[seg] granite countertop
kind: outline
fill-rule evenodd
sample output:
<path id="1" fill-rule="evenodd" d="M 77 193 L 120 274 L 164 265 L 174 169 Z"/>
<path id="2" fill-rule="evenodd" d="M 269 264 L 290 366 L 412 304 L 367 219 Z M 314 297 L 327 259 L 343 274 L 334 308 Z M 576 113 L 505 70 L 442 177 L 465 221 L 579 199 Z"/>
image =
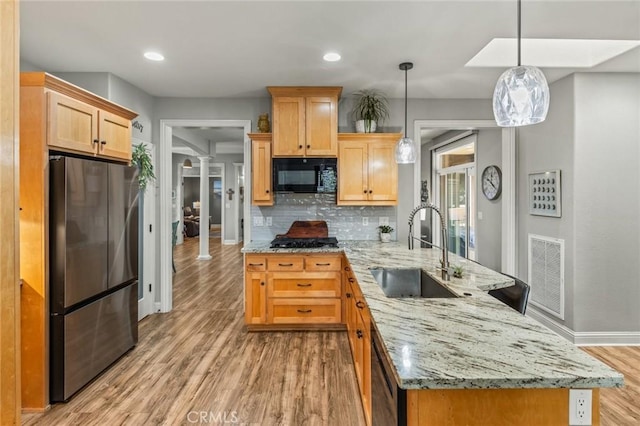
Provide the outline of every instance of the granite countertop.
<path id="1" fill-rule="evenodd" d="M 522 315 L 488 295 L 486 291 L 511 285 L 512 279 L 475 263 L 454 255 L 449 256 L 451 265 L 464 265 L 463 278 L 444 282 L 435 271 L 441 253 L 439 249 L 421 249 L 409 250 L 402 244 L 365 241 L 347 241 L 332 249 L 269 249 L 269 243 L 251 243 L 244 247 L 245 253 L 258 253 L 345 252 L 357 279 L 371 313 L 372 320 L 384 345 L 387 357 L 394 367 L 396 381 L 402 389 L 473 389 L 504 388 L 590 388 L 623 386 L 622 375 L 579 349 L 531 318 Z M 461 297 L 442 299 L 399 299 L 387 298 L 369 271 L 370 267 L 416 267 L 420 267 Z"/>

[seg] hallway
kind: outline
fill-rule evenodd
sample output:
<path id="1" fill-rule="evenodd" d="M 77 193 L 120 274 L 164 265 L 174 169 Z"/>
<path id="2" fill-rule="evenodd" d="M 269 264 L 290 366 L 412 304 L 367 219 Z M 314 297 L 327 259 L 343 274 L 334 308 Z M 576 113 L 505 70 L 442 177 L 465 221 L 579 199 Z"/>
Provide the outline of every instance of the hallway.
<path id="1" fill-rule="evenodd" d="M 23 422 L 27 425 L 145 425 L 220 424 L 226 423 L 269 425 L 293 425 L 364 424 L 346 333 L 337 332 L 247 333 L 243 326 L 242 287 L 242 256 L 239 246 L 222 246 L 219 238 L 210 238 L 212 262 L 197 261 L 198 239 L 193 237 L 175 248 L 174 309 L 171 313 L 151 315 L 140 322 L 138 345 L 101 376 L 82 390 L 68 404 L 57 404 L 45 414 L 23 414 Z"/>

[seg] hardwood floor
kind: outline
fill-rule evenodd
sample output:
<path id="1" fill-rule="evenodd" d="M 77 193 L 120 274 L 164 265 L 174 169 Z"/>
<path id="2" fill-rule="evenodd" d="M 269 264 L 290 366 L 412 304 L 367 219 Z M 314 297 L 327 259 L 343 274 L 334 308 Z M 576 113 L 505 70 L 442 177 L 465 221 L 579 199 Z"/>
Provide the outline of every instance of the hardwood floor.
<path id="1" fill-rule="evenodd" d="M 68 404 L 57 404 L 44 414 L 23 414 L 24 425 L 161 425 L 230 423 L 265 425 L 363 425 L 364 421 L 346 334 L 339 332 L 274 332 L 246 333 L 242 320 L 242 256 L 238 246 L 221 246 L 219 238 L 210 238 L 212 261 L 197 261 L 198 238 L 188 238 L 175 251 L 174 310 L 167 314 L 155 314 L 140 322 L 139 344 L 111 368 L 80 392 Z M 624 389 L 601 389 L 601 425 L 606 426 L 640 425 L 640 347 L 590 347 L 582 349 L 626 375 Z"/>
<path id="2" fill-rule="evenodd" d="M 584 347 L 583 350 L 615 369 L 624 375 L 625 384 L 623 388 L 604 388 L 600 390 L 601 406 L 601 426 L 607 426 L 640 425 L 640 346 L 608 347 Z"/>
<path id="3" fill-rule="evenodd" d="M 197 261 L 198 238 L 186 238 L 184 244 L 175 249 L 174 310 L 167 314 L 155 314 L 140 322 L 138 345 L 107 371 L 78 393 L 68 404 L 57 404 L 44 414 L 23 414 L 24 425 L 159 425 L 231 423 L 265 425 L 362 425 L 364 421 L 346 333 L 338 332 L 275 332 L 247 333 L 243 328 L 242 285 L 242 257 L 239 246 L 221 246 L 219 238 L 212 238 L 210 242 L 212 261 Z"/>

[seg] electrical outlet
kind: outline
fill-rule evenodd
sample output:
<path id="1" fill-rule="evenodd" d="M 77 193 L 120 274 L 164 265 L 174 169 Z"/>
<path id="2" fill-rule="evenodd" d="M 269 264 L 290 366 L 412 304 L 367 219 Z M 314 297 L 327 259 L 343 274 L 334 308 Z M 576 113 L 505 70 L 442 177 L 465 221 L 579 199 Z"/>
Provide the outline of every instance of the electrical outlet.
<path id="1" fill-rule="evenodd" d="M 368 226 L 369 224 L 369 218 L 367 217 L 362 217 L 362 225 L 364 226 Z"/>
<path id="2" fill-rule="evenodd" d="M 256 227 L 260 227 L 264 226 L 263 216 L 254 216 L 253 221 L 253 225 Z"/>
<path id="3" fill-rule="evenodd" d="M 592 425 L 592 390 L 582 389 L 570 389 L 569 400 L 569 423 L 571 426 L 586 425 Z"/>
<path id="4" fill-rule="evenodd" d="M 389 225 L 389 218 L 387 217 L 379 217 L 379 226 Z"/>
<path id="5" fill-rule="evenodd" d="M 272 218 L 273 217 L 270 216 L 266 217 L 266 226 L 272 226 Z"/>

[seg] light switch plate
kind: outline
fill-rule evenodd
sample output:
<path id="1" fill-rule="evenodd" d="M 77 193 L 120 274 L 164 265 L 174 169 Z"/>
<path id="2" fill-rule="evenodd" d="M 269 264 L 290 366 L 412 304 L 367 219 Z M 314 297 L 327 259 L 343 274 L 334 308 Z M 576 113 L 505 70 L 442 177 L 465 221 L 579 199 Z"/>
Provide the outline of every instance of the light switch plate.
<path id="1" fill-rule="evenodd" d="M 369 224 L 369 218 L 367 217 L 362 217 L 362 225 L 364 226 L 368 226 Z"/>
<path id="2" fill-rule="evenodd" d="M 260 227 L 264 226 L 263 216 L 254 216 L 253 221 L 254 226 L 256 227 Z"/>
<path id="3" fill-rule="evenodd" d="M 272 226 L 272 218 L 271 216 L 267 216 L 266 219 L 266 226 Z"/>

